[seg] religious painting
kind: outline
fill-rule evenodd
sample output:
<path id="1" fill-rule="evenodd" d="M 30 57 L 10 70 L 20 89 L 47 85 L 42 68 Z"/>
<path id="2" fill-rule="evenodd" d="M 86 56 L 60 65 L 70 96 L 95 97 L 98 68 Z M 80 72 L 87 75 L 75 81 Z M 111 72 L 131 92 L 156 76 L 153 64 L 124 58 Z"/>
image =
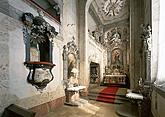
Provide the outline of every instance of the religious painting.
<path id="1" fill-rule="evenodd" d="M 114 49 L 111 54 L 111 63 L 113 64 L 111 64 L 113 67 L 113 69 L 120 69 L 123 65 L 122 66 L 123 62 L 122 57 L 123 59 L 122 55 L 122 51 L 118 48 L 119 49 Z"/>
<path id="2" fill-rule="evenodd" d="M 112 51 L 112 63 L 121 63 L 122 61 L 122 53 L 120 49 L 116 49 Z"/>
<path id="3" fill-rule="evenodd" d="M 76 59 L 74 54 L 69 54 L 68 57 L 68 77 L 72 76 L 71 75 L 71 73 L 74 67 L 75 69 L 76 65 Z"/>

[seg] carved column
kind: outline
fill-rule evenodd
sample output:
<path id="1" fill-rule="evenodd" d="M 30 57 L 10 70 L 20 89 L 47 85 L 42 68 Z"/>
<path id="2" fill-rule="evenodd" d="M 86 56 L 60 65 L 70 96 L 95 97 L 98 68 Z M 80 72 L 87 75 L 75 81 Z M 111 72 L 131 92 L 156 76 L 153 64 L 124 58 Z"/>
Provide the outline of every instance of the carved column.
<path id="1" fill-rule="evenodd" d="M 146 54 L 146 81 L 144 82 L 149 83 L 151 82 L 151 51 L 147 51 Z"/>
<path id="2" fill-rule="evenodd" d="M 143 48 L 142 52 L 143 50 L 142 54 L 143 58 L 143 63 L 145 63 L 145 67 L 143 71 L 145 71 L 144 78 L 145 76 L 145 83 L 149 84 L 151 81 L 151 40 L 152 42 L 151 37 L 151 27 L 148 25 L 145 26 L 144 24 L 141 25 L 142 31 L 141 36 L 143 40 L 143 46 L 142 50 Z"/>

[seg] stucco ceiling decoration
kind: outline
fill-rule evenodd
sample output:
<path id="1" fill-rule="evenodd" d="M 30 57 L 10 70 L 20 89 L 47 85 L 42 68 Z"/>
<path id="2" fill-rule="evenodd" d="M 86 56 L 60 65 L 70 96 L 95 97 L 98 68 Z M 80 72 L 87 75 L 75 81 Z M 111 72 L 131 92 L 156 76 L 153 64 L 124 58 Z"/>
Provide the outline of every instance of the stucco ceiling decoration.
<path id="1" fill-rule="evenodd" d="M 97 20 L 101 21 L 101 24 L 104 25 L 110 24 L 124 20 L 128 19 L 129 15 L 129 0 L 93 0 L 93 2 L 92 2 L 90 7 L 96 17 L 100 19 Z"/>
<path id="2" fill-rule="evenodd" d="M 102 10 L 105 15 L 110 17 L 113 16 L 119 15 L 120 11 L 121 11 L 125 4 L 125 1 L 127 0 L 106 0 L 103 4 Z"/>

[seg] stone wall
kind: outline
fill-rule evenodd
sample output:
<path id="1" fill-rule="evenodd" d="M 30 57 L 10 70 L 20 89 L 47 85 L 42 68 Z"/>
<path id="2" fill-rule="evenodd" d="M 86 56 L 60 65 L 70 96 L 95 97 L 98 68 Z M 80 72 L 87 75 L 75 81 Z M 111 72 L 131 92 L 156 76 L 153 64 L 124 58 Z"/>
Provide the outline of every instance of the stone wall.
<path id="1" fill-rule="evenodd" d="M 23 30 L 22 32 L 23 26 L 22 22 L 20 19 L 22 15 L 22 13 L 27 12 L 29 12 L 36 16 L 38 15 L 37 10 L 34 6 L 30 5 L 28 2 L 21 0 L 1 0 L 0 3 L 0 50 L 1 48 L 0 55 L 0 80 L 0 113 L 2 113 L 4 108 L 13 103 L 25 108 L 30 109 L 31 107 L 33 111 L 39 112 L 33 107 L 37 107 L 44 104 L 48 104 L 50 101 L 49 105 L 59 105 L 59 106 L 63 104 L 63 97 L 65 96 L 63 86 L 63 68 L 61 65 L 63 61 L 62 60 L 62 49 L 64 44 L 60 34 L 54 39 L 53 52 L 53 63 L 57 65 L 53 68 L 52 72 L 54 76 L 54 80 L 48 84 L 48 85 L 43 91 L 43 93 L 40 93 L 35 87 L 30 84 L 27 83 L 26 80 L 28 73 L 28 69 L 24 66 L 25 58 L 25 46 L 23 38 Z M 58 24 L 49 17 L 45 15 L 44 19 L 56 28 L 56 32 L 60 30 L 60 25 Z M 50 110 L 54 106 L 48 106 L 50 107 L 44 114 Z"/>

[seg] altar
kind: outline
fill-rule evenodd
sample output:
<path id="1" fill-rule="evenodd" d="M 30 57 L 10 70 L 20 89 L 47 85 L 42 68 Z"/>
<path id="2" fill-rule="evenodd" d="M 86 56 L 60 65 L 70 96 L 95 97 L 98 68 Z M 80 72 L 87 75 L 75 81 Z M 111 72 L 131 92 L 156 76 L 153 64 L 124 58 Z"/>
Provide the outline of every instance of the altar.
<path id="1" fill-rule="evenodd" d="M 126 75 L 121 74 L 119 75 L 104 75 L 103 83 L 106 84 L 118 84 L 125 85 L 125 83 Z"/>
<path id="2" fill-rule="evenodd" d="M 105 72 L 103 76 L 103 84 L 106 85 L 116 84 L 119 85 L 125 85 L 126 83 L 126 79 L 127 77 L 125 68 L 123 62 L 123 52 L 120 46 L 119 47 L 115 47 L 111 49 L 113 50 L 109 50 L 110 56 L 110 58 L 108 59 L 110 59 L 107 64 L 107 66 L 105 66 Z"/>

